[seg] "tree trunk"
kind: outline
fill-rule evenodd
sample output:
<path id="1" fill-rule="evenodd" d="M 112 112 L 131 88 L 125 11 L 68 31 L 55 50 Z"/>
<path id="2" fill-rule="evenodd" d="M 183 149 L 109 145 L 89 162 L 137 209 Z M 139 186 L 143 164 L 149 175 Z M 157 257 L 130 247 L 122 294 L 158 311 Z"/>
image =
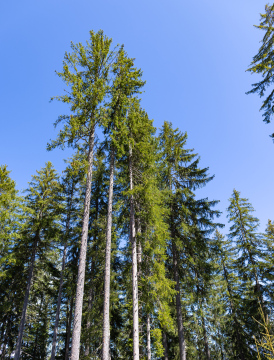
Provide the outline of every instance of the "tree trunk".
<path id="1" fill-rule="evenodd" d="M 163 331 L 163 338 L 164 354 L 164 360 L 168 360 L 168 346 L 166 333 L 167 332 Z"/>
<path id="2" fill-rule="evenodd" d="M 130 196 L 130 239 L 132 247 L 132 285 L 133 307 L 133 360 L 139 360 L 139 319 L 138 298 L 138 277 L 137 254 L 137 248 L 136 239 L 134 205 L 134 199 L 132 193 Z M 132 149 L 130 145 L 129 150 L 129 170 L 130 190 L 133 191 L 133 174 L 132 153 Z"/>
<path id="3" fill-rule="evenodd" d="M 59 318 L 61 303 L 62 290 L 63 286 L 63 281 L 65 265 L 67 248 L 67 244 L 65 244 L 63 254 L 62 265 L 60 282 L 58 295 L 57 308 L 56 313 L 54 330 L 53 334 L 52 347 L 51 356 L 51 360 L 55 360 L 55 356 L 57 339 L 58 328 L 59 322 Z"/>
<path id="4" fill-rule="evenodd" d="M 89 220 L 91 190 L 93 162 L 94 134 L 95 136 L 95 126 L 94 124 L 90 134 L 89 141 L 88 164 L 88 170 L 86 184 L 86 188 L 83 219 L 81 240 L 80 257 L 79 255 L 78 275 L 76 293 L 75 306 L 75 310 L 73 328 L 72 341 L 71 360 L 79 360 L 80 344 L 81 329 L 82 315 L 82 311 L 84 291 L 85 271 L 86 261 L 87 243 Z"/>
<path id="5" fill-rule="evenodd" d="M 66 338 L 65 355 L 65 360 L 68 360 L 69 358 L 69 347 L 71 331 L 72 320 L 73 306 L 73 298 L 74 296 L 72 294 L 70 301 L 70 306 L 69 317 L 67 329 Z"/>
<path id="6" fill-rule="evenodd" d="M 106 239 L 105 262 L 104 292 L 104 298 L 103 321 L 103 341 L 102 356 L 102 360 L 109 360 L 110 342 L 110 289 L 111 255 L 111 244 L 112 222 L 113 193 L 114 172 L 115 152 L 113 144 L 111 147 L 110 172 L 109 188 L 108 207 L 107 220 Z"/>
<path id="7" fill-rule="evenodd" d="M 174 242 L 174 238 L 173 236 L 172 242 L 173 262 L 174 276 L 176 295 L 176 307 L 177 323 L 179 340 L 180 356 L 179 360 L 186 360 L 186 349 L 184 331 L 183 323 L 182 310 L 181 304 L 180 287 L 178 269 L 177 251 L 176 246 Z"/>
<path id="8" fill-rule="evenodd" d="M 150 316 L 148 313 L 147 318 L 147 360 L 151 360 L 151 345 L 150 328 Z"/>
<path id="9" fill-rule="evenodd" d="M 37 230 L 35 237 L 32 253 L 28 277 L 27 286 L 25 294 L 24 302 L 23 307 L 20 324 L 19 327 L 18 337 L 15 351 L 14 360 L 19 360 L 21 352 L 21 348 L 24 329 L 25 324 L 26 314 L 31 285 L 33 276 L 33 274 L 35 259 L 39 237 L 39 233 Z"/>
<path id="10" fill-rule="evenodd" d="M 87 332 L 87 334 L 91 326 L 91 322 L 90 319 L 89 314 L 92 308 L 93 296 L 93 291 L 92 286 L 89 291 L 88 300 L 88 310 L 87 317 L 88 317 L 86 326 Z M 88 340 L 85 349 L 85 356 L 89 356 L 90 349 L 89 338 L 88 336 Z"/>

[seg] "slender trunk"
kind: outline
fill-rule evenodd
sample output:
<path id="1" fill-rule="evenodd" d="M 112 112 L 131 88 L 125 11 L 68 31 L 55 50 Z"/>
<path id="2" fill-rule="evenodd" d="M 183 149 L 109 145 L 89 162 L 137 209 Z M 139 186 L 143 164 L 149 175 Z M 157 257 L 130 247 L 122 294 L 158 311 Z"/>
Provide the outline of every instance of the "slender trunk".
<path id="1" fill-rule="evenodd" d="M 147 318 L 147 360 L 151 360 L 151 345 L 150 328 L 150 316 L 148 313 Z"/>
<path id="2" fill-rule="evenodd" d="M 82 311 L 84 291 L 85 271 L 86 262 L 87 242 L 88 233 L 89 217 L 90 208 L 91 186 L 92 181 L 93 159 L 94 138 L 95 132 L 95 126 L 94 124 L 90 134 L 89 140 L 88 163 L 88 170 L 86 184 L 86 188 L 83 219 L 81 241 L 80 255 L 79 259 L 78 272 L 77 286 L 76 290 L 75 309 L 73 329 L 72 340 L 71 360 L 79 360 L 80 344 L 81 327 L 82 317 Z"/>
<path id="3" fill-rule="evenodd" d="M 142 259 L 142 248 L 141 239 L 139 239 L 137 247 L 137 266 L 138 270 L 137 275 L 138 284 L 142 274 L 142 269 L 141 265 Z M 141 223 L 140 218 L 137 218 L 136 220 L 136 224 L 135 224 L 137 232 L 138 235 L 141 236 Z M 139 357 L 143 358 L 145 350 L 141 343 L 140 345 L 139 343 Z M 142 318 L 142 303 L 138 302 L 138 313 L 141 318 Z M 140 325 L 139 323 L 139 337 L 141 336 L 142 338 L 143 330 L 143 326 L 142 321 Z M 138 212 L 139 210 L 139 205 L 138 207 Z M 139 295 L 140 297 L 140 292 Z"/>
<path id="4" fill-rule="evenodd" d="M 69 347 L 71 331 L 72 320 L 73 308 L 73 298 L 74 296 L 72 294 L 70 301 L 70 306 L 69 317 L 67 329 L 66 338 L 65 356 L 65 360 L 68 360 L 69 358 Z"/>
<path id="5" fill-rule="evenodd" d="M 181 304 L 180 287 L 178 269 L 177 251 L 176 246 L 174 242 L 174 237 L 172 242 L 173 262 L 174 276 L 176 295 L 176 307 L 177 323 L 179 340 L 180 356 L 180 360 L 186 360 L 186 347 L 185 340 L 183 323 L 182 310 Z"/>
<path id="6" fill-rule="evenodd" d="M 139 323 L 138 294 L 138 277 L 137 254 L 137 249 L 135 228 L 134 199 L 132 193 L 130 196 L 130 237 L 132 248 L 132 285 L 133 307 L 133 360 L 139 360 Z M 130 188 L 131 192 L 133 189 L 133 174 L 132 153 L 132 149 L 130 145 L 129 150 L 129 168 Z"/>
<path id="7" fill-rule="evenodd" d="M 87 335 L 91 326 L 90 315 L 90 313 L 92 308 L 93 296 L 93 290 L 92 285 L 89 291 L 88 300 L 88 309 L 87 318 L 88 316 L 86 327 L 87 331 Z M 90 348 L 89 340 L 89 336 L 88 335 L 87 342 L 85 349 L 85 356 L 89 356 Z"/>
<path id="8" fill-rule="evenodd" d="M 55 360 L 55 356 L 57 339 L 58 327 L 59 323 L 59 319 L 61 303 L 62 290 L 63 286 L 63 281 L 65 265 L 67 248 L 67 244 L 65 244 L 63 254 L 62 265 L 60 282 L 59 287 L 58 297 L 56 314 L 55 321 L 55 323 L 53 335 L 52 346 L 51 356 L 51 360 Z"/>
<path id="9" fill-rule="evenodd" d="M 138 272 L 137 277 L 138 275 L 138 282 L 139 280 L 141 275 L 141 271 L 142 255 L 142 245 L 141 240 L 138 241 L 137 250 L 137 256 Z M 137 227 L 137 234 L 141 235 L 141 223 L 139 218 L 138 218 L 136 223 Z"/>
<path id="10" fill-rule="evenodd" d="M 168 349 L 167 336 L 165 331 L 163 331 L 163 338 L 164 354 L 164 360 L 168 360 Z"/>
<path id="11" fill-rule="evenodd" d="M 25 324 L 26 314 L 28 303 L 30 291 L 33 275 L 33 274 L 35 259 L 37 248 L 39 237 L 39 232 L 37 231 L 34 242 L 31 259 L 28 277 L 27 286 L 25 294 L 24 302 L 23 307 L 20 324 L 19 327 L 18 337 L 15 351 L 14 360 L 19 360 L 21 352 L 21 348 L 24 329 Z"/>
<path id="12" fill-rule="evenodd" d="M 109 360 L 110 340 L 110 283 L 111 261 L 111 243 L 112 221 L 113 192 L 114 172 L 115 152 L 113 144 L 111 148 L 110 171 L 109 189 L 108 206 L 107 219 L 106 240 L 105 263 L 104 289 L 104 298 L 103 321 L 103 341 L 102 356 L 102 360 Z"/>

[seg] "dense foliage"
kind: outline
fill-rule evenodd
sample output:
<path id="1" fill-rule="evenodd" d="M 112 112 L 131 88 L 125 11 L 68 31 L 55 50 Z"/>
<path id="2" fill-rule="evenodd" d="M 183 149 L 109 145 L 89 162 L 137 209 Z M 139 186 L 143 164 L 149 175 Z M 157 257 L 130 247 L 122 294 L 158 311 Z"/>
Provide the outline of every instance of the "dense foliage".
<path id="1" fill-rule="evenodd" d="M 215 180 L 207 168 L 200 167 L 198 154 L 187 148 L 187 133 L 173 128 L 171 123 L 165 122 L 158 133 L 141 103 L 142 71 L 134 67 L 134 59 L 129 58 L 123 47 L 112 47 L 112 41 L 101 32 L 91 34 L 86 46 L 72 43 L 72 53 L 66 53 L 62 72 L 57 73 L 67 84 L 67 92 L 56 99 L 69 105 L 68 114 L 60 115 L 55 125 L 63 125 L 56 139 L 50 142 L 48 148 L 71 146 L 75 151 L 72 158 L 66 160 L 66 169 L 59 176 L 50 162 L 33 176 L 26 191 L 20 196 L 5 164 L 0 168 L 0 359 L 84 359 L 173 359 L 228 360 L 267 359 L 268 354 L 264 344 L 272 344 L 261 333 L 262 319 L 271 339 L 273 318 L 274 296 L 273 290 L 274 274 L 273 252 L 274 223 L 269 219 L 265 234 L 258 233 L 259 221 L 253 214 L 253 206 L 234 189 L 227 212 L 230 228 L 226 236 L 220 232 L 223 227 L 219 222 L 218 200 L 199 197 L 196 190 Z"/>

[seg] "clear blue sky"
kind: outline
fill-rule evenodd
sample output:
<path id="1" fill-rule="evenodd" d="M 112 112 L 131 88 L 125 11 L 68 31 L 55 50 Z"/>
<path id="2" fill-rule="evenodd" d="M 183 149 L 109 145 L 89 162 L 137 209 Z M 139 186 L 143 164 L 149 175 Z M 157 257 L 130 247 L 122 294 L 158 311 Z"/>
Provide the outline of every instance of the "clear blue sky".
<path id="1" fill-rule="evenodd" d="M 62 160 L 70 153 L 57 150 L 49 153 L 45 150 L 48 140 L 55 137 L 56 131 L 52 125 L 58 115 L 66 111 L 62 105 L 49 102 L 50 97 L 62 93 L 64 86 L 54 71 L 61 70 L 64 53 L 70 50 L 70 42 L 84 42 L 89 36 L 89 30 L 102 30 L 117 43 L 124 44 L 129 55 L 136 58 L 136 64 L 143 69 L 143 76 L 147 83 L 143 97 L 143 106 L 154 120 L 155 126 L 160 127 L 165 119 L 183 131 L 187 131 L 189 136 L 188 144 L 200 154 L 202 165 L 209 168 L 215 178 L 199 195 L 221 200 L 219 209 L 224 212 L 228 205 L 228 200 L 234 187 L 252 202 L 264 230 L 268 218 L 274 219 L 273 208 L 274 200 L 273 181 L 274 169 L 273 165 L 274 145 L 268 135 L 274 132 L 274 123 L 265 125 L 259 112 L 261 101 L 256 95 L 245 95 L 256 78 L 245 71 L 257 51 L 263 34 L 252 26 L 259 23 L 259 13 L 264 11 L 265 0 L 232 0 L 228 1 L 210 0 L 189 1 L 177 0 L 114 0 L 101 1 L 83 0 L 16 0 L 0 2 L 0 28 L 1 50 L 0 64 L 1 76 L 0 99 L 1 103 L 0 164 L 7 164 L 19 189 L 25 188 L 32 175 L 50 159 L 59 172 L 65 167 Z"/>

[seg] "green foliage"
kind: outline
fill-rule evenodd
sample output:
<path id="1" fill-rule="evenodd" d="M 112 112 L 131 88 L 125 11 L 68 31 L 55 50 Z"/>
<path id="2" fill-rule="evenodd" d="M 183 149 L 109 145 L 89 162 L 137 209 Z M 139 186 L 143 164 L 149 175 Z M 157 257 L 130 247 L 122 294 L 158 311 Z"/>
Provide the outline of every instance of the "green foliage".
<path id="1" fill-rule="evenodd" d="M 215 209 L 218 201 L 198 197 L 198 190 L 214 178 L 208 174 L 208 169 L 200 167 L 198 154 L 187 148 L 187 133 L 173 128 L 171 123 L 165 122 L 157 137 L 153 122 L 142 107 L 140 96 L 144 83 L 141 69 L 137 69 L 123 47 L 112 48 L 112 41 L 100 31 L 96 33 L 92 31 L 86 45 L 71 43 L 71 53 L 65 53 L 62 71 L 56 73 L 67 85 L 66 94 L 54 98 L 69 105 L 69 113 L 58 118 L 55 125 L 63 124 L 57 138 L 48 145 L 48 149 L 70 146 L 77 151 L 68 162 L 61 180 L 50 162 L 34 175 L 26 192 L 20 198 L 6 166 L 0 166 L 0 342 L 1 360 L 12 357 L 18 331 L 32 254 L 35 250 L 34 273 L 28 304 L 21 359 L 47 359 L 50 351 L 62 265 L 62 254 L 66 247 L 64 278 L 57 343 L 56 359 L 65 360 L 69 359 L 80 247 L 86 182 L 89 166 L 93 168 L 88 226 L 87 253 L 81 336 L 80 359 L 101 359 L 106 227 L 110 165 L 109 160 L 114 152 L 115 161 L 112 224 L 110 315 L 110 347 L 112 359 L 132 359 L 132 301 L 131 244 L 129 240 L 130 198 L 134 199 L 138 268 L 140 359 L 148 359 L 147 321 L 150 320 L 151 353 L 154 360 L 162 360 L 166 349 L 169 359 L 180 359 L 178 319 L 183 323 L 187 360 L 253 360 L 259 355 L 263 360 L 268 358 L 264 352 L 272 335 L 274 296 L 273 288 L 274 274 L 273 256 L 274 224 L 269 220 L 265 234 L 258 234 L 259 220 L 253 216 L 254 208 L 234 189 L 228 209 L 228 216 L 231 226 L 226 238 L 217 230 L 223 226 L 215 221 L 221 213 Z M 252 92 L 258 92 L 263 96 L 272 79 L 273 6 L 267 6 L 260 28 L 266 31 L 262 46 L 249 71 L 263 74 L 264 80 L 254 86 Z M 265 121 L 269 123 L 272 109 L 272 94 L 264 103 Z M 262 315 L 268 332 L 262 335 L 259 322 Z M 133 190 L 129 183 L 129 161 L 133 172 Z M 100 137 L 93 143 L 96 127 L 101 127 Z M 254 334 L 257 340 L 259 354 L 254 345 Z M 258 312 L 258 298 L 262 305 L 262 312 Z M 93 163 L 87 154 L 94 154 Z"/>
<path id="2" fill-rule="evenodd" d="M 102 30 L 96 33 L 90 30 L 90 41 L 86 43 L 86 46 L 80 43 L 77 44 L 71 43 L 72 53 L 65 53 L 62 72 L 57 72 L 57 75 L 65 82 L 68 87 L 68 92 L 64 95 L 51 98 L 69 104 L 70 108 L 71 114 L 67 115 L 60 115 L 55 124 L 56 127 L 60 122 L 65 124 L 58 134 L 57 139 L 48 144 L 48 150 L 58 147 L 64 148 L 66 145 L 75 148 L 81 148 L 86 145 L 91 132 L 98 123 L 101 124 L 102 120 L 101 113 L 104 99 L 109 89 L 108 83 L 110 66 L 114 53 L 110 48 L 112 41 L 104 35 Z"/>
<path id="3" fill-rule="evenodd" d="M 274 29 L 273 25 L 274 19 L 274 5 L 265 5 L 265 13 L 261 14 L 261 20 L 259 25 L 255 27 L 266 32 L 262 40 L 262 44 L 257 53 L 254 57 L 250 67 L 247 71 L 261 75 L 263 79 L 256 83 L 252 84 L 253 88 L 246 94 L 253 93 L 258 93 L 260 97 L 264 97 L 268 88 L 272 85 L 274 77 L 273 47 L 274 41 Z M 270 91 L 263 102 L 263 103 L 260 109 L 264 111 L 263 116 L 263 121 L 269 123 L 273 113 L 274 99 L 274 90 L 270 89 Z M 270 135 L 273 139 L 274 134 Z"/>

